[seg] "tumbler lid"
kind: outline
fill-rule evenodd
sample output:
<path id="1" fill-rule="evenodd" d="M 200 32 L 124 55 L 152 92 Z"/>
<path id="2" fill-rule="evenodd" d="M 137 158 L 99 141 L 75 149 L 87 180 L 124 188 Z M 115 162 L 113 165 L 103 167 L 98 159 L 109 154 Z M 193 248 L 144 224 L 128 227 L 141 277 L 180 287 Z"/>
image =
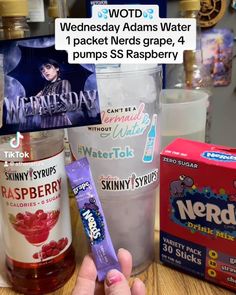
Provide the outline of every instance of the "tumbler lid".
<path id="1" fill-rule="evenodd" d="M 6 17 L 13 16 L 27 16 L 28 14 L 28 1 L 26 0 L 0 0 L 0 16 Z"/>

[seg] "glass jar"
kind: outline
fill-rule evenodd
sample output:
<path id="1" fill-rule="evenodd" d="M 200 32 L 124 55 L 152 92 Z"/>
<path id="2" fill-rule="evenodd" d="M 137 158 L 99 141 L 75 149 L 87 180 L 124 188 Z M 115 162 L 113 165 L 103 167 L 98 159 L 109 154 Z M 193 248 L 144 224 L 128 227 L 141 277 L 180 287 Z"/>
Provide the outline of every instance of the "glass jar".
<path id="1" fill-rule="evenodd" d="M 4 40 L 9 39 L 16 39 L 20 38 L 29 37 L 30 35 L 30 30 L 26 18 L 28 14 L 28 1 L 26 0 L 0 0 L 0 15 L 2 19 L 1 18 L 0 33 L 0 39 Z"/>
<path id="2" fill-rule="evenodd" d="M 44 294 L 59 288 L 71 277 L 75 267 L 74 252 L 72 246 L 72 239 L 70 219 L 69 201 L 67 191 L 67 180 L 64 167 L 64 157 L 63 130 L 53 130 L 26 134 L 22 135 L 18 132 L 16 137 L 10 136 L 0 136 L 0 207 L 2 218 L 3 237 L 5 248 L 7 273 L 14 290 L 26 294 Z"/>

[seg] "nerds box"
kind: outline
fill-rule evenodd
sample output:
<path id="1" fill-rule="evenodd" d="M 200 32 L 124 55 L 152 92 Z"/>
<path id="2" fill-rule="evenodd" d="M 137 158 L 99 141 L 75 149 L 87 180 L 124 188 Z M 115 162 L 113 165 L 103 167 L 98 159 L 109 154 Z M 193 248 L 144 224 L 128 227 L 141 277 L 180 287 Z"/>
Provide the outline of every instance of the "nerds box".
<path id="1" fill-rule="evenodd" d="M 236 176 L 236 149 L 197 142 L 181 139 L 176 139 L 163 150 L 161 154 L 160 173 L 160 260 L 164 263 L 195 276 L 223 286 L 230 289 L 236 290 Z"/>
<path id="2" fill-rule="evenodd" d="M 3 56 L 4 82 L 4 94 L 2 126 L 0 129 L 0 135 L 10 134 L 18 132 L 26 132 L 88 125 L 101 124 L 99 101 L 95 69 L 95 65 L 91 64 L 69 64 L 67 52 L 62 50 L 55 50 L 55 40 L 54 36 L 41 36 L 41 37 L 13 40 L 0 41 L 0 52 Z"/>

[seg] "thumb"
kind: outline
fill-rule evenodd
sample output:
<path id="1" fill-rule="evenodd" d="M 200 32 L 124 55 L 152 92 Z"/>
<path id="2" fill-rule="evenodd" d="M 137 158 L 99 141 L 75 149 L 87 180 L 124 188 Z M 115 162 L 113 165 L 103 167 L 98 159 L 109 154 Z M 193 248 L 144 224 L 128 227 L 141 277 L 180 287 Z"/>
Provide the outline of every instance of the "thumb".
<path id="1" fill-rule="evenodd" d="M 131 295 L 130 286 L 129 288 L 128 282 L 122 273 L 115 269 L 113 269 L 108 272 L 105 282 L 104 281 L 105 293 L 107 295 Z"/>

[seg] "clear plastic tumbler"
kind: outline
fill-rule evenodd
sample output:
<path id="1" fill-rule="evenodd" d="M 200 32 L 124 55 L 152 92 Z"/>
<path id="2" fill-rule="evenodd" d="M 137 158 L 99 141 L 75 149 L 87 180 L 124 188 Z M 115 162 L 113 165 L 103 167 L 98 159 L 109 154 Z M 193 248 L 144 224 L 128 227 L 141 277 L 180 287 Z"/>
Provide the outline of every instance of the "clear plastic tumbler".
<path id="1" fill-rule="evenodd" d="M 159 177 L 159 149 L 160 145 L 159 110 L 159 94 L 161 89 L 162 79 L 161 68 L 156 65 L 112 65 L 97 68 L 97 78 L 101 109 L 102 124 L 86 127 L 73 128 L 68 130 L 69 140 L 73 156 L 77 159 L 86 156 L 91 164 L 92 172 L 103 207 L 113 242 L 116 249 L 122 247 L 127 249 L 133 254 L 133 261 L 134 273 L 142 272 L 152 261 L 154 254 L 154 236 L 155 202 Z"/>

